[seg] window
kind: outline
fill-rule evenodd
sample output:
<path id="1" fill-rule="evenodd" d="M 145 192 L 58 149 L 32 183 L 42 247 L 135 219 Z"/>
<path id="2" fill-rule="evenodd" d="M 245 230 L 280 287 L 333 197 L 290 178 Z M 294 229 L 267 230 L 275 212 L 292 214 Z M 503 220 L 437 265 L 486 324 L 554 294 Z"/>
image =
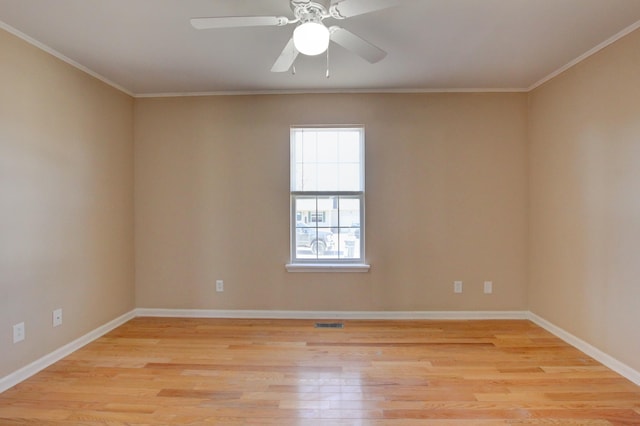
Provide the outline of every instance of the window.
<path id="1" fill-rule="evenodd" d="M 323 266 L 334 265 L 363 265 L 364 258 L 364 129 L 360 127 L 338 127 L 326 128 L 292 127 L 291 135 L 291 263 L 288 267 L 302 264 Z"/>

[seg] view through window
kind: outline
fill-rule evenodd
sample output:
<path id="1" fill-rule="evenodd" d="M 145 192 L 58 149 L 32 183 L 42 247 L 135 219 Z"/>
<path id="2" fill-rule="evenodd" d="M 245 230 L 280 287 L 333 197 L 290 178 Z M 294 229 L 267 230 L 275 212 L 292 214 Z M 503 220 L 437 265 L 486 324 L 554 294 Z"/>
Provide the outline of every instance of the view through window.
<path id="1" fill-rule="evenodd" d="M 292 263 L 364 263 L 364 129 L 360 127 L 293 127 L 291 131 L 291 207 Z"/>

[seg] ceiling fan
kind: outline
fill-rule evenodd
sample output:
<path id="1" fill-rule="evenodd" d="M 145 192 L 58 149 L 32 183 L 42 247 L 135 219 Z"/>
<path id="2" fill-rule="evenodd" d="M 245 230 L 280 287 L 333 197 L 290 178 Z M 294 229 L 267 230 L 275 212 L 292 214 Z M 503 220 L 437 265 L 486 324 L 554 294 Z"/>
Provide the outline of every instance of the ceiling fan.
<path id="1" fill-rule="evenodd" d="M 397 4 L 399 0 L 344 0 L 340 1 L 324 0 L 290 0 L 290 6 L 293 12 L 294 18 L 290 18 L 283 16 L 227 16 L 194 18 L 190 20 L 192 26 L 197 29 L 214 29 L 240 27 L 275 26 L 285 26 L 289 24 L 297 24 L 292 37 L 286 45 L 271 69 L 272 72 L 286 72 L 291 68 L 299 53 L 311 56 L 322 54 L 327 50 L 331 41 L 356 54 L 371 63 L 375 63 L 383 59 L 387 53 L 383 50 L 349 31 L 338 26 L 326 27 L 322 20 L 329 18 L 340 20 L 388 8 Z"/>

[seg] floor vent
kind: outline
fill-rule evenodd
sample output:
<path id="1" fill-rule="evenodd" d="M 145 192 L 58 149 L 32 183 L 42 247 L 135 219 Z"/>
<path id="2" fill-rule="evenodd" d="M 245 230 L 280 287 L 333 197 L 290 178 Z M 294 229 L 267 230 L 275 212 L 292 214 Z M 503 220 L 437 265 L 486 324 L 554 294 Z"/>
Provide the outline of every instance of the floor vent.
<path id="1" fill-rule="evenodd" d="M 331 323 L 317 322 L 319 323 L 315 323 L 315 328 L 344 328 L 344 324 L 339 322 Z"/>

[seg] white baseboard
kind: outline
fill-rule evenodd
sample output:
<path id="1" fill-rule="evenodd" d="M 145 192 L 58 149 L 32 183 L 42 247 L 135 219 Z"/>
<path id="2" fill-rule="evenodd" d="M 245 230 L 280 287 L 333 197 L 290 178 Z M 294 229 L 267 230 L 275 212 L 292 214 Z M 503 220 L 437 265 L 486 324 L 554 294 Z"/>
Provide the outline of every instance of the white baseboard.
<path id="1" fill-rule="evenodd" d="M 631 381 L 640 386 L 640 373 L 631 367 L 621 362 L 588 343 L 552 323 L 529 311 L 528 318 L 534 323 L 560 338 L 567 343 L 574 347 Z"/>
<path id="2" fill-rule="evenodd" d="M 421 319 L 434 320 L 479 320 L 502 319 L 528 319 L 528 311 L 323 311 L 255 310 L 218 310 L 196 309 L 167 309 L 137 308 L 135 316 L 152 317 L 212 318 L 259 319 L 315 319 L 392 320 L 417 320 Z"/>
<path id="3" fill-rule="evenodd" d="M 0 393 L 12 387 L 58 361 L 91 342 L 135 317 L 135 309 L 101 326 L 73 341 L 63 346 L 18 370 L 4 377 L 0 378 Z"/>

